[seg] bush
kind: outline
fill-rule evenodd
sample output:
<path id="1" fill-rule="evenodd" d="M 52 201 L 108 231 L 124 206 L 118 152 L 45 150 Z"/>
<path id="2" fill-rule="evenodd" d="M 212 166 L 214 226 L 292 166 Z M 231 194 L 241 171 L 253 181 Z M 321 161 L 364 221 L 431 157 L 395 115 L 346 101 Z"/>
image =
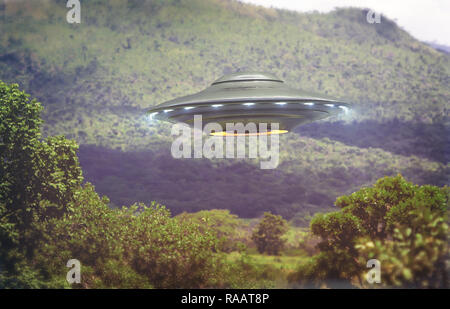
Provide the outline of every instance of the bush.
<path id="1" fill-rule="evenodd" d="M 219 240 L 218 249 L 224 252 L 238 251 L 241 245 L 250 243 L 249 226 L 244 221 L 234 214 L 231 214 L 229 210 L 221 209 L 215 209 L 211 210 L 207 210 L 194 213 L 188 213 L 184 212 L 177 216 L 178 219 L 184 221 L 188 220 L 198 225 L 203 232 L 208 230 L 213 231 Z"/>
<path id="2" fill-rule="evenodd" d="M 76 193 L 74 202 L 69 205 L 67 213 L 62 218 L 49 221 L 45 226 L 46 238 L 39 256 L 39 267 L 46 270 L 48 274 L 57 274 L 62 277 L 67 270 L 65 263 L 71 258 L 77 259 L 81 262 L 83 279 L 80 287 L 97 287 L 146 288 L 152 286 L 158 288 L 191 288 L 210 287 L 217 284 L 215 274 L 220 272 L 222 257 L 216 252 L 217 238 L 211 230 L 202 230 L 196 223 L 182 222 L 170 216 L 170 212 L 163 206 L 153 203 L 150 207 L 140 203 L 120 210 L 108 208 L 108 199 L 98 197 L 92 185 L 87 184 Z"/>
<path id="3" fill-rule="evenodd" d="M 426 185 L 420 186 L 414 185 L 399 175 L 395 177 L 383 177 L 371 188 L 364 188 L 350 195 L 338 198 L 335 205 L 342 209 L 333 213 L 316 215 L 311 224 L 311 231 L 322 238 L 318 246 L 321 252 L 308 263 L 303 264 L 289 279 L 293 283 L 303 285 L 324 286 L 349 285 L 368 286 L 365 282 L 366 263 L 370 258 L 378 259 L 382 266 L 382 286 L 423 287 L 447 287 L 445 261 L 448 251 L 447 239 L 448 229 L 446 222 L 448 203 L 448 187 L 440 188 Z"/>
<path id="4" fill-rule="evenodd" d="M 131 255 L 129 259 L 132 266 L 139 273 L 145 275 L 156 288 L 193 288 L 210 287 L 215 285 L 215 274 L 220 271 L 221 257 L 217 252 L 217 238 L 211 230 L 202 231 L 198 224 L 180 221 L 170 217 L 170 212 L 164 207 L 153 203 L 150 207 L 140 204 L 132 207 L 124 214 L 134 213 L 138 214 L 129 218 L 130 224 L 126 232 L 125 251 Z"/>
<path id="5" fill-rule="evenodd" d="M 256 228 L 253 233 L 252 238 L 256 245 L 259 252 L 277 255 L 283 249 L 285 241 L 282 237 L 287 231 L 288 227 L 287 222 L 280 216 L 265 212 L 263 218 Z"/>

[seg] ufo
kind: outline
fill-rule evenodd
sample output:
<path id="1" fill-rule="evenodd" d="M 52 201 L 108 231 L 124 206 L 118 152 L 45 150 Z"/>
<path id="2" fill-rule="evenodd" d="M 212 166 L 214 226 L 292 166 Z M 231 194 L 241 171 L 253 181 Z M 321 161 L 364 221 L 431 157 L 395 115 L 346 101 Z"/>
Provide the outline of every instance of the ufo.
<path id="1" fill-rule="evenodd" d="M 249 72 L 241 72 L 223 76 L 212 83 L 210 87 L 198 93 L 177 98 L 158 105 L 148 111 L 151 119 L 156 119 L 175 123 L 180 122 L 194 126 L 194 115 L 202 115 L 202 127 L 211 122 L 219 123 L 223 130 L 219 132 L 214 132 L 210 134 L 221 136 L 233 135 L 237 133 L 227 131 L 226 123 L 241 123 L 245 125 L 249 123 L 255 123 L 258 128 L 257 134 L 277 134 L 286 133 L 300 125 L 346 112 L 351 108 L 350 104 L 325 96 L 310 93 L 292 88 L 285 84 L 284 81 L 269 73 Z M 260 123 L 266 124 L 262 130 Z"/>

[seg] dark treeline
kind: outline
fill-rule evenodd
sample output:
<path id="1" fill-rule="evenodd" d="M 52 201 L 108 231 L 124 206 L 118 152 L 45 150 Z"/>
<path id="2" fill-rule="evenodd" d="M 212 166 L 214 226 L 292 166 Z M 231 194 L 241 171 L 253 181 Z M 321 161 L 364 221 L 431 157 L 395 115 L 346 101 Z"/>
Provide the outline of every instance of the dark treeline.
<path id="1" fill-rule="evenodd" d="M 273 170 L 261 170 L 258 165 L 245 161 L 222 165 L 205 159 L 174 159 L 167 150 L 158 152 L 148 151 L 133 151 L 127 152 L 96 146 L 82 145 L 78 152 L 85 179 L 95 185 L 98 192 L 109 197 L 113 207 L 119 207 L 137 202 L 147 203 L 154 200 L 165 205 L 175 214 L 185 211 L 191 212 L 207 209 L 228 209 L 233 213 L 246 218 L 258 217 L 266 210 L 290 219 L 297 216 L 302 217 L 321 211 L 330 210 L 336 197 L 353 192 L 356 188 L 372 183 L 378 178 L 386 174 L 395 174 L 395 170 L 385 167 L 373 168 L 369 171 L 364 168 L 352 167 L 345 169 L 336 167 L 322 171 L 319 166 L 311 165 L 308 173 L 291 172 L 289 162 L 284 167 Z M 405 172 L 409 178 L 422 184 L 444 185 L 446 181 L 445 170 L 438 173 L 412 169 Z"/>
<path id="2" fill-rule="evenodd" d="M 284 173 L 279 170 L 261 170 L 259 166 L 243 162 L 230 165 L 216 166 L 210 161 L 206 159 L 175 159 L 168 153 L 163 154 L 150 151 L 125 152 L 96 146 L 81 146 L 78 152 L 85 179 L 95 185 L 98 192 L 109 197 L 114 206 L 128 205 L 138 201 L 147 202 L 154 200 L 164 203 L 175 215 L 184 211 L 191 212 L 207 209 L 228 209 L 242 217 L 251 218 L 257 217 L 265 211 L 271 211 L 290 219 L 298 212 L 315 212 L 329 207 L 335 198 L 322 193 L 318 190 L 309 190 L 311 178 L 306 176 Z"/>

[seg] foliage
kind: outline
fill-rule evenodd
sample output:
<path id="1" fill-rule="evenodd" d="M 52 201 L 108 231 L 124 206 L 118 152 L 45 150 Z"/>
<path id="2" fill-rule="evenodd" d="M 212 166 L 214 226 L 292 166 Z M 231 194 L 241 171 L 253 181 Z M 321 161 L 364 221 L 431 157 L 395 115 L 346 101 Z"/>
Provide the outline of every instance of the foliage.
<path id="1" fill-rule="evenodd" d="M 60 276 L 67 270 L 63 267 L 66 261 L 73 258 L 78 259 L 84 267 L 81 286 L 87 288 L 109 287 L 138 288 L 154 287 L 159 288 L 173 288 L 177 287 L 196 288 L 216 285 L 214 273 L 220 274 L 221 257 L 216 251 L 217 239 L 212 231 L 206 229 L 200 230 L 197 224 L 172 218 L 169 211 L 163 207 L 154 203 L 150 206 L 138 204 L 122 209 L 110 209 L 106 198 L 100 199 L 91 184 L 86 184 L 84 188 L 76 193 L 76 199 L 62 219 L 54 220 L 46 225 L 47 238 L 40 252 L 39 267 L 46 269 L 48 273 Z"/>
<path id="2" fill-rule="evenodd" d="M 248 245 L 250 241 L 249 225 L 236 215 L 231 214 L 229 210 L 225 209 L 214 209 L 212 210 L 206 210 L 193 213 L 188 213 L 184 212 L 177 216 L 180 221 L 190 221 L 199 225 L 201 231 L 213 231 L 218 239 L 219 241 L 218 249 L 224 252 L 239 251 L 243 245 Z"/>
<path id="3" fill-rule="evenodd" d="M 354 284 L 359 279 L 358 285 L 365 285 L 364 276 L 367 271 L 366 261 L 373 258 L 380 260 L 382 267 L 382 284 L 386 286 L 421 287 L 446 287 L 445 260 L 448 250 L 447 244 L 448 226 L 445 222 L 448 203 L 448 189 L 429 186 L 418 186 L 408 182 L 399 175 L 395 177 L 383 177 L 372 188 L 364 188 L 350 195 L 338 198 L 335 205 L 342 209 L 338 212 L 316 215 L 311 223 L 311 231 L 322 239 L 318 246 L 321 252 L 315 256 L 311 262 L 301 265 L 297 273 L 291 276 L 291 281 L 306 285 L 321 285 L 326 284 L 330 286 Z"/>
<path id="4" fill-rule="evenodd" d="M 273 288 L 277 286 L 277 281 L 281 280 L 280 269 L 271 261 L 263 258 L 268 256 L 257 255 L 250 255 L 245 249 L 240 252 L 233 252 L 227 255 L 227 262 L 225 265 L 226 283 L 225 288 L 237 288 L 241 289 L 262 288 Z M 259 259 L 260 256 L 263 260 Z"/>
<path id="5" fill-rule="evenodd" d="M 81 189 L 74 193 L 75 197 L 74 201 L 68 205 L 68 209 L 62 218 L 47 221 L 44 227 L 46 238 L 43 242 L 39 251 L 38 262 L 39 267 L 46 270 L 47 274 L 53 274 L 62 277 L 68 271 L 64 264 L 71 259 L 78 259 L 83 267 L 96 267 L 94 268 L 102 272 L 107 262 L 113 259 L 119 259 L 123 250 L 121 243 L 124 239 L 121 228 L 125 222 L 108 207 L 108 201 L 106 198 L 100 199 L 94 190 L 93 185 L 87 184 Z M 87 278 L 83 269 L 83 284 L 90 286 L 91 280 Z M 99 273 L 93 273 L 92 276 L 99 276 Z"/>
<path id="6" fill-rule="evenodd" d="M 33 258 L 35 249 L 43 238 L 42 223 L 49 219 L 61 217 L 66 209 L 68 203 L 73 200 L 73 191 L 80 186 L 82 180 L 81 171 L 76 154 L 77 146 L 75 142 L 67 140 L 63 137 L 50 137 L 43 141 L 40 140 L 40 130 L 41 121 L 40 117 L 41 105 L 35 100 L 29 100 L 28 95 L 18 89 L 16 84 L 10 85 L 0 82 L 0 153 L 1 157 L 0 174 L 0 245 L 2 249 L 0 253 L 0 265 L 3 277 L 16 276 L 25 276 L 24 285 L 36 286 L 36 282 L 27 281 L 33 277 L 33 270 L 28 271 L 27 261 Z"/>
<path id="7" fill-rule="evenodd" d="M 89 183 L 81 186 L 82 177 L 76 154 L 77 144 L 62 137 L 49 137 L 41 142 L 39 128 L 41 121 L 39 117 L 40 105 L 34 100 L 30 101 L 25 93 L 18 90 L 17 86 L 0 83 L 0 134 L 2 162 L 0 212 L 0 286 L 13 288 L 68 287 L 65 282 L 66 262 L 70 259 L 77 258 L 83 266 L 83 279 L 81 287 L 174 287 L 204 287 L 216 285 L 214 273 L 220 274 L 221 256 L 217 252 L 217 237 L 210 229 L 200 229 L 197 224 L 172 218 L 169 211 L 156 203 L 149 207 L 140 204 L 119 210 L 109 209 L 107 197 L 100 198 Z"/>
<path id="8" fill-rule="evenodd" d="M 254 231 L 252 235 L 252 239 L 256 244 L 257 248 L 260 253 L 265 253 L 277 255 L 283 249 L 285 241 L 282 237 L 288 230 L 287 222 L 282 217 L 278 215 L 274 215 L 268 212 L 264 212 L 264 216 Z"/>
<path id="9" fill-rule="evenodd" d="M 127 245 L 126 251 L 132 254 L 131 263 L 138 272 L 146 275 L 155 287 L 164 288 L 188 287 L 192 288 L 211 287 L 215 282 L 215 273 L 219 272 L 221 260 L 217 253 L 217 239 L 214 233 L 207 229 L 202 231 L 197 224 L 193 223 L 180 221 L 170 217 L 169 211 L 157 205 L 147 208 L 142 204 L 129 209 L 134 212 L 140 211 L 139 216 L 131 217 L 133 222 L 129 231 L 130 238 L 125 241 Z"/>
<path id="10" fill-rule="evenodd" d="M 399 227 L 394 228 L 392 235 L 392 239 L 388 239 L 383 242 L 379 240 L 361 240 L 356 247 L 360 253 L 359 262 L 362 263 L 372 258 L 376 258 L 381 262 L 382 272 L 382 281 L 385 286 L 392 286 L 414 288 L 448 288 L 448 274 L 446 270 L 446 254 L 448 254 L 448 225 L 442 215 L 442 213 L 437 212 L 421 204 L 416 204 L 419 208 L 409 211 L 404 219 L 410 219 L 409 224 L 405 223 Z"/>

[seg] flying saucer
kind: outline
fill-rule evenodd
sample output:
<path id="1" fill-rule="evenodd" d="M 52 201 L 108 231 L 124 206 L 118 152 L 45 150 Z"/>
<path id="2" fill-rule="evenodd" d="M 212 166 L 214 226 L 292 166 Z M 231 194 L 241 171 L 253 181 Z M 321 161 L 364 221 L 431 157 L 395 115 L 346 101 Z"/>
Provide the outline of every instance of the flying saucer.
<path id="1" fill-rule="evenodd" d="M 342 113 L 351 108 L 350 104 L 331 98 L 294 89 L 288 86 L 281 80 L 272 74 L 264 73 L 241 73 L 226 75 L 213 82 L 211 86 L 198 93 L 174 99 L 163 103 L 148 111 L 151 118 L 173 122 L 181 122 L 193 126 L 194 122 L 194 115 L 201 115 L 203 127 L 208 123 L 214 122 L 222 125 L 223 131 L 212 133 L 219 136 L 236 135 L 236 132 L 226 132 L 226 123 L 255 123 L 259 129 L 259 124 L 263 123 L 267 124 L 267 129 L 263 131 L 258 130 L 257 134 L 274 134 L 285 133 L 300 125 Z M 271 123 L 278 123 L 278 129 L 272 129 Z"/>

